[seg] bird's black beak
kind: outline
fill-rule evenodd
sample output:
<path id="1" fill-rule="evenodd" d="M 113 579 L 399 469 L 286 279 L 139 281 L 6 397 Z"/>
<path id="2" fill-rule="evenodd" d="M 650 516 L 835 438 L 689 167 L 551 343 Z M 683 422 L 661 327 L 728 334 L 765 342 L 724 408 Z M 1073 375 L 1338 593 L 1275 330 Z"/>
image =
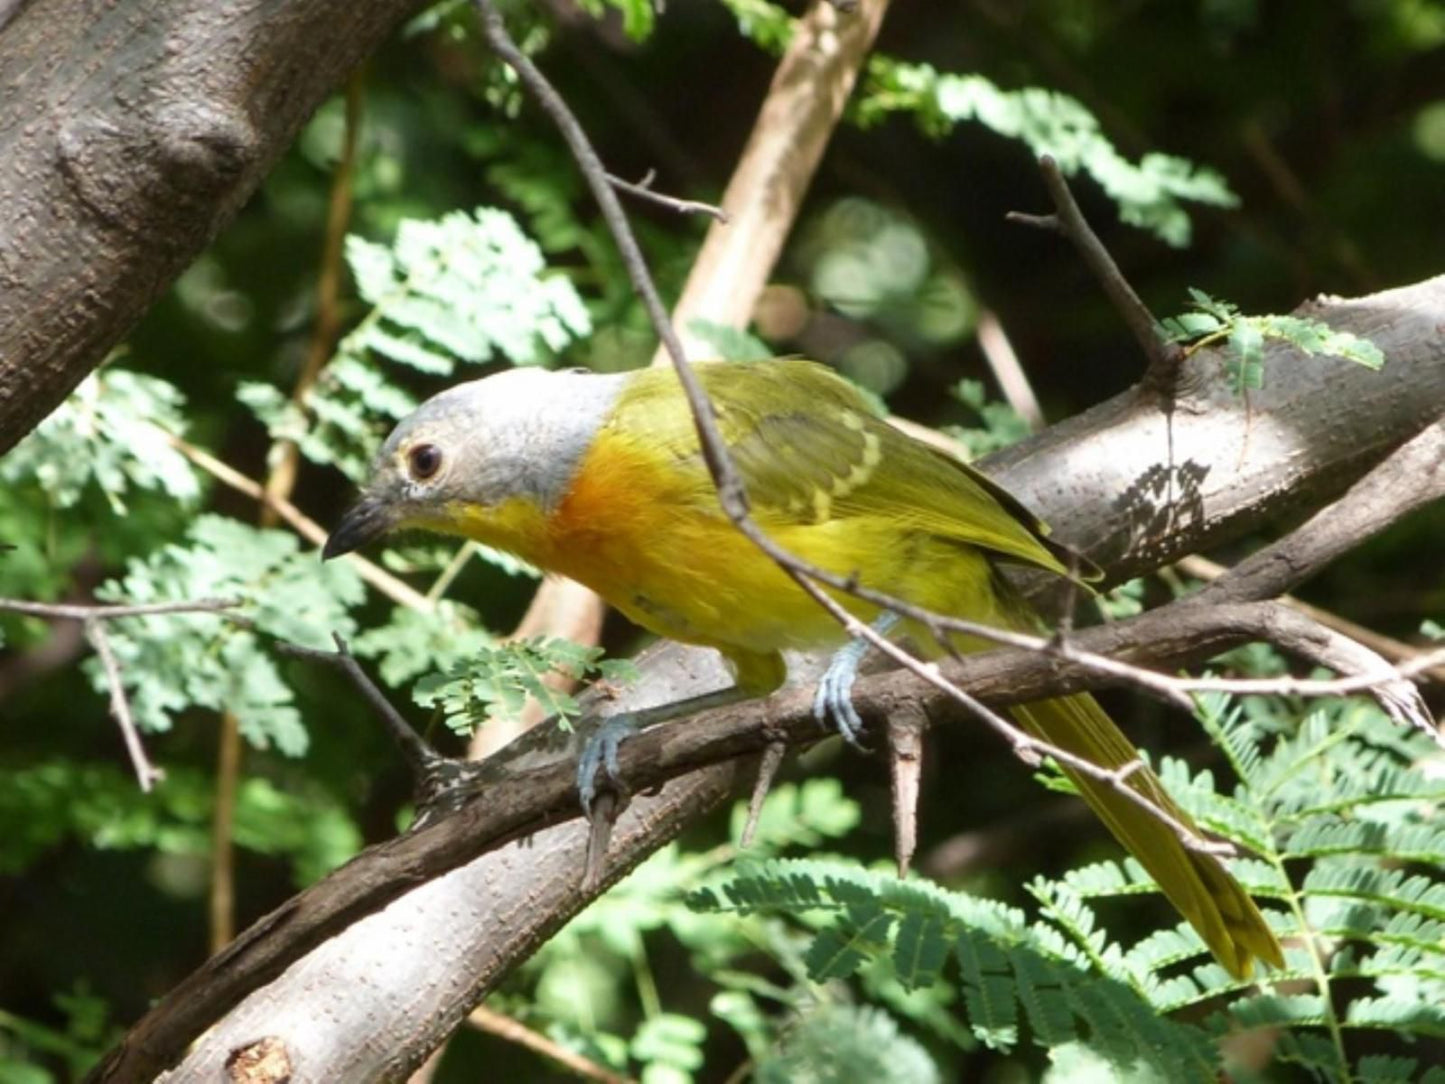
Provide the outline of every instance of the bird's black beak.
<path id="1" fill-rule="evenodd" d="M 324 561 L 356 550 L 384 534 L 390 529 L 393 519 L 389 506 L 386 502 L 375 496 L 364 496 L 349 508 L 327 539 L 321 555 Z"/>

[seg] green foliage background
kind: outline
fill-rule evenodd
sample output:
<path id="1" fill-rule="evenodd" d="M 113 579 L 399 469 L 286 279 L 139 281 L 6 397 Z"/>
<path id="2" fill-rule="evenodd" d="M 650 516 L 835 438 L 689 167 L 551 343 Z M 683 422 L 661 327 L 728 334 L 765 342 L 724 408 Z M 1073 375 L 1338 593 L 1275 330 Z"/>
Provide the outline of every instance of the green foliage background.
<path id="1" fill-rule="evenodd" d="M 377 558 L 430 605 L 398 605 L 284 528 L 257 529 L 257 507 L 196 464 L 197 448 L 260 480 L 284 438 L 302 450 L 297 506 L 330 524 L 387 428 L 432 390 L 505 364 L 569 364 L 611 370 L 645 363 L 654 340 L 561 144 L 474 39 L 465 5 L 445 1 L 415 19 L 364 72 L 341 340 L 313 390 L 291 401 L 313 326 L 325 210 L 346 123 L 341 100 L 325 105 L 235 223 L 72 400 L 0 463 L 1 595 L 38 599 L 238 598 L 246 628 L 209 615 L 122 620 L 110 628 L 137 716 L 167 777 L 150 797 L 137 792 L 106 709 L 104 677 L 73 628 L 0 615 L 0 1082 L 67 1080 L 203 957 L 218 711 L 235 714 L 249 747 L 237 807 L 239 913 L 246 922 L 407 819 L 405 776 L 365 707 L 336 677 L 278 655 L 276 638 L 324 647 L 340 631 L 437 740 L 515 707 L 550 666 L 623 681 L 625 667 L 557 641 L 500 648 L 535 585 L 534 571 L 478 548 L 407 539 Z M 1041 788 L 999 746 L 971 732 L 935 735 L 925 784 L 921 862 L 938 886 L 890 879 L 886 781 L 876 763 L 825 745 L 807 756 L 769 804 L 757 846 L 740 857 L 736 810 L 666 849 L 545 947 L 494 1003 L 561 1042 L 653 1083 L 722 1080 L 749 1058 L 758 1080 L 1209 1079 L 1222 1056 L 1239 1079 L 1410 1081 L 1444 1055 L 1439 763 L 1360 704 L 1201 703 L 1199 725 L 1132 697 L 1108 705 L 1163 761 L 1165 776 L 1200 819 L 1256 853 L 1239 871 L 1271 904 L 1283 934 L 1321 937 L 1327 957 L 1291 942 L 1289 987 L 1232 987 L 1071 798 Z M 1357 294 L 1439 273 L 1438 223 L 1445 219 L 1445 5 L 1427 0 L 976 3 L 897 6 L 821 171 L 752 336 L 715 336 L 720 355 L 802 352 L 831 363 L 904 415 L 955 429 L 980 454 L 1025 432 L 991 387 L 972 333 L 985 310 L 999 318 L 1054 420 L 1129 385 L 1142 365 L 1073 254 L 1055 238 L 1003 222 L 1005 211 L 1047 209 L 1031 155 L 1052 152 L 1141 294 L 1181 340 L 1228 339 L 1242 391 L 1256 384 L 1266 337 L 1374 365 L 1368 347 L 1277 316 L 1316 291 Z M 670 5 L 660 17 L 645 0 L 588 0 L 576 7 L 509 5 L 517 32 L 577 108 L 611 171 L 690 198 L 716 198 L 741 147 L 794 12 L 757 0 Z M 1403 524 L 1310 585 L 1310 599 L 1401 637 L 1444 612 L 1435 512 Z M 561 1071 L 498 1039 L 462 1034 L 437 1079 L 560 1079 Z M 678 288 L 705 224 L 637 206 L 634 220 L 665 292 Z M 1134 584 L 1120 608 L 1167 598 L 1177 581 Z M 1221 664 L 1245 673 L 1279 666 L 1267 653 L 1240 652 Z M 605 647 L 624 656 L 639 637 L 614 621 Z M 1262 1058 L 1238 1034 L 1282 1028 Z"/>

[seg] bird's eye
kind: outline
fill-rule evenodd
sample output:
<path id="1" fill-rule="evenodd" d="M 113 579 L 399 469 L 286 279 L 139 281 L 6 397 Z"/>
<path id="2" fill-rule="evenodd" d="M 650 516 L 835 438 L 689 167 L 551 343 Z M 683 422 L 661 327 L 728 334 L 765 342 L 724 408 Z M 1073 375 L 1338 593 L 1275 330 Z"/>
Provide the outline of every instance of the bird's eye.
<path id="1" fill-rule="evenodd" d="M 410 474 L 416 481 L 425 481 L 436 475 L 442 464 L 442 452 L 435 444 L 419 444 L 410 449 L 407 455 Z"/>

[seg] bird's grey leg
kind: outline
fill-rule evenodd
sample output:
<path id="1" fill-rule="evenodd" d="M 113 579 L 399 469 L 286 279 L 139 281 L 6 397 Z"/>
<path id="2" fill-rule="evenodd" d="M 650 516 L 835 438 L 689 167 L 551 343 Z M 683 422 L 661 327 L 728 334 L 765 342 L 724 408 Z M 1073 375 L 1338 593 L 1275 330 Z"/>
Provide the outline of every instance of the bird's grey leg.
<path id="1" fill-rule="evenodd" d="M 578 793 L 584 811 L 589 817 L 598 791 L 599 774 L 614 786 L 619 784 L 618 748 L 625 739 L 643 728 L 701 711 L 724 706 L 749 698 L 750 694 L 737 686 L 727 688 L 651 708 L 617 713 L 605 718 L 585 742 L 577 764 L 576 778 Z"/>
<path id="2" fill-rule="evenodd" d="M 857 677 L 860 663 L 872 646 L 869 641 L 861 637 L 856 637 L 834 654 L 825 673 L 818 684 L 814 700 L 813 712 L 821 725 L 834 727 L 852 745 L 861 748 L 860 736 L 864 723 L 852 704 L 851 691 Z M 871 628 L 881 635 L 886 635 L 899 623 L 899 615 L 886 610 L 871 623 Z"/>

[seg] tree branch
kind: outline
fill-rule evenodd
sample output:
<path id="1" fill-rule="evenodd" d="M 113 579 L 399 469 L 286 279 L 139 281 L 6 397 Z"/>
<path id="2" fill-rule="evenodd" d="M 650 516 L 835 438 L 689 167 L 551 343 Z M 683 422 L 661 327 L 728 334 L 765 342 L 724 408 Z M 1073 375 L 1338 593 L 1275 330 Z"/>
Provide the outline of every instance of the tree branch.
<path id="1" fill-rule="evenodd" d="M 649 170 L 639 182 L 630 182 L 611 173 L 606 174 L 607 180 L 618 190 L 642 200 L 681 214 L 699 214 L 711 217 L 720 223 L 726 224 L 729 220 L 727 213 L 720 207 L 698 201 L 676 198 L 657 191 L 651 187 L 655 179 L 655 171 Z"/>
<path id="2" fill-rule="evenodd" d="M 157 782 L 164 778 L 164 772 L 153 764 L 146 753 L 132 714 L 125 690 L 121 669 L 104 626 L 106 621 L 118 618 L 199 613 L 220 613 L 240 605 L 239 600 L 213 599 L 132 605 L 42 603 L 0 597 L 0 610 L 29 616 L 81 622 L 84 636 L 101 660 L 110 696 L 110 710 L 119 728 L 141 790 L 148 793 Z"/>
<path id="3" fill-rule="evenodd" d="M 237 211 L 322 100 L 417 6 L 417 0 L 321 0 L 300 5 L 282 0 L 250 0 L 222 5 L 206 0 L 133 0 L 99 9 L 85 0 L 32 0 L 13 15 L 0 38 L 0 86 L 26 89 L 0 99 L 0 235 L 6 242 L 0 266 L 0 454 L 61 402 Z"/>
<path id="4" fill-rule="evenodd" d="M 1140 299 L 1083 215 L 1055 159 L 1046 153 L 1039 158 L 1039 169 L 1056 210 L 1052 215 L 1040 216 L 1012 212 L 1007 217 L 1012 221 L 1056 231 L 1073 243 L 1085 264 L 1094 275 L 1149 362 L 1145 383 L 1172 392 L 1174 380 L 1184 356 L 1182 348 L 1166 338 L 1160 325 Z"/>

